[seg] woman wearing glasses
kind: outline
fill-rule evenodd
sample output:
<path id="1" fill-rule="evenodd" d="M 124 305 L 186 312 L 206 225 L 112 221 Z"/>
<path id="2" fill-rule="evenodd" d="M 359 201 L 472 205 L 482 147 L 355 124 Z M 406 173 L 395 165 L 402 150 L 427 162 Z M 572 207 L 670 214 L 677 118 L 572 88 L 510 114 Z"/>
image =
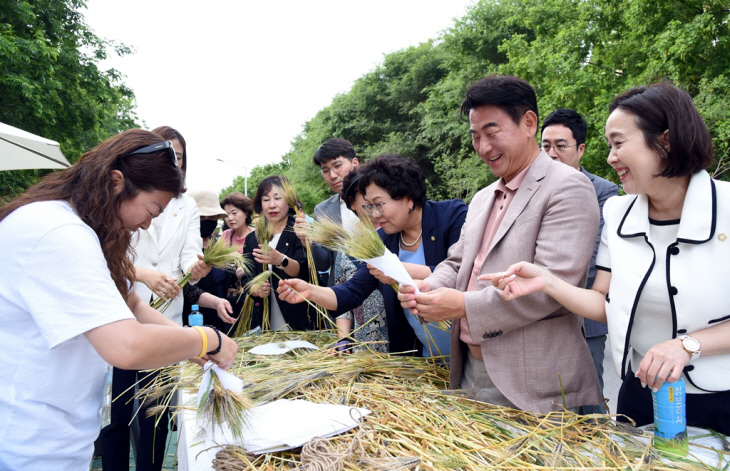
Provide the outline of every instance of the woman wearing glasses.
<path id="1" fill-rule="evenodd" d="M 184 194 L 179 194 L 169 202 L 162 213 L 153 218 L 149 227 L 138 230 L 132 235 L 130 257 L 134 266 L 136 280 L 133 287 L 141 299 L 149 303 L 155 297 L 173 300 L 163 314 L 178 325 L 183 325 L 183 311 L 184 299 L 176 282 L 185 272 L 192 271 L 192 282 L 201 279 L 210 272 L 210 267 L 202 261 L 202 240 L 200 236 L 200 220 L 198 208 L 194 199 Z M 134 392 L 133 386 L 144 378 L 141 387 L 154 379 L 157 373 L 142 373 L 114 368 L 113 396 L 123 395 L 112 404 L 112 423 L 101 431 L 102 463 L 105 471 L 128 470 L 129 444 L 129 425 L 134 416 L 133 403 L 130 399 Z M 168 428 L 168 415 L 164 412 L 161 417 L 146 417 L 146 408 L 155 404 L 146 404 L 141 407 L 138 416 L 140 433 L 136 456 L 138 470 L 160 470 L 163 462 Z M 171 142 L 184 180 L 187 166 L 186 144 L 182 135 L 176 130 L 168 126 L 155 128 L 152 132 Z"/>
<path id="2" fill-rule="evenodd" d="M 359 178 L 347 192 L 355 191 L 361 194 L 365 202 L 363 209 L 369 214 L 385 245 L 392 253 L 396 254 L 414 279 L 422 279 L 428 276 L 436 265 L 445 259 L 450 246 L 458 240 L 467 213 L 467 205 L 459 200 L 436 202 L 426 200 L 426 184 L 422 171 L 415 162 L 398 155 L 382 155 L 359 167 L 357 174 Z M 402 352 L 416 350 L 419 355 L 426 356 L 449 355 L 450 333 L 439 329 L 436 325 L 429 325 L 424 329 L 416 317 L 401 308 L 396 291 L 389 285 L 394 282 L 379 271 L 363 264 L 352 278 L 343 284 L 329 288 L 313 286 L 298 280 L 289 280 L 279 284 L 280 298 L 292 303 L 302 302 L 302 298 L 293 291 L 322 306 L 338 313 L 353 309 L 361 304 L 373 290 L 379 289 L 383 296 L 386 313 L 390 352 Z"/>
<path id="3" fill-rule="evenodd" d="M 134 270 L 127 256 L 132 231 L 148 227 L 182 188 L 182 176 L 174 161 L 174 148 L 157 135 L 141 130 L 130 130 L 109 139 L 81 157 L 73 167 L 52 174 L 0 209 L 0 257 L 3 261 L 0 284 L 0 343 L 7 353 L 0 366 L 0 470 L 88 470 L 93 455 L 93 442 L 99 432 L 108 363 L 124 369 L 156 368 L 206 354 L 224 368 L 233 361 L 237 348 L 236 343 L 208 328 L 184 329 L 154 310 L 133 290 Z"/>

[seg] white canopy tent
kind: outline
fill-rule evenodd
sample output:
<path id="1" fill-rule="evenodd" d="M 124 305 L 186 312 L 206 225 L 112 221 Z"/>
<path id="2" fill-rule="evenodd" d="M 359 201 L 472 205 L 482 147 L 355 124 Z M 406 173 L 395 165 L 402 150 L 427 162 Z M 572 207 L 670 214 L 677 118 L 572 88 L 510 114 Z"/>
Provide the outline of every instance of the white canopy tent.
<path id="1" fill-rule="evenodd" d="M 0 171 L 8 170 L 29 169 L 59 169 L 68 168 L 70 164 L 61 152 L 59 143 L 2 123 L 0 123 Z"/>

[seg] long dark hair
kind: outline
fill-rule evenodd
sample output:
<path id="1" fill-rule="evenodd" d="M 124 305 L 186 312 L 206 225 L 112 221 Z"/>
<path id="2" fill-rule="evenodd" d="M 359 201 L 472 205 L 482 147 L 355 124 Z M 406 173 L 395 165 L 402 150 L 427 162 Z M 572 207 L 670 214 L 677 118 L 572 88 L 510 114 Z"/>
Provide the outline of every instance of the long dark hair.
<path id="1" fill-rule="evenodd" d="M 58 200 L 72 201 L 80 218 L 95 231 L 98 237 L 112 277 L 120 293 L 126 298 L 129 293 L 129 286 L 134 280 L 134 268 L 127 255 L 130 245 L 131 233 L 122 227 L 119 211 L 122 201 L 135 197 L 142 191 L 151 192 L 155 190 L 169 192 L 179 196 L 182 186 L 182 175 L 178 167 L 173 165 L 167 149 L 153 153 L 120 156 L 137 149 L 164 141 L 160 136 L 140 129 L 132 129 L 110 138 L 82 156 L 76 164 L 67 169 L 51 174 L 0 209 L 0 223 L 11 213 L 18 208 L 34 202 Z M 112 170 L 119 170 L 124 176 L 124 187 L 118 195 L 114 195 L 114 184 L 111 174 Z"/>

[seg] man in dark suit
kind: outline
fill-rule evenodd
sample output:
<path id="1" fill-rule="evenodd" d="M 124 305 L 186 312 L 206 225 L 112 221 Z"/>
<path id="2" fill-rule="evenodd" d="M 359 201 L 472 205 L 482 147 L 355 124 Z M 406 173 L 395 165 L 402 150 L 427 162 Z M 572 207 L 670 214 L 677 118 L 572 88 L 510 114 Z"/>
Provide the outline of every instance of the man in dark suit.
<path id="1" fill-rule="evenodd" d="M 587 121 L 573 109 L 564 108 L 555 110 L 547 116 L 543 123 L 541 131 L 543 148 L 550 157 L 574 168 L 588 177 L 591 181 L 595 190 L 601 214 L 599 230 L 589 268 L 588 277 L 586 288 L 591 289 L 596 275 L 595 263 L 604 221 L 602 216 L 604 203 L 608 198 L 619 195 L 618 185 L 586 171 L 580 164 L 580 160 L 584 153 L 586 147 Z M 584 323 L 587 341 L 598 377 L 600 390 L 603 396 L 603 365 L 605 346 L 607 335 L 607 325 L 588 319 L 584 319 Z M 607 413 L 603 403 L 596 406 L 583 406 L 580 411 L 584 414 L 597 413 Z"/>
<path id="2" fill-rule="evenodd" d="M 539 128 L 537 99 L 531 85 L 516 76 L 489 76 L 470 86 L 461 108 L 468 117 L 474 149 L 498 180 L 475 195 L 470 204 L 460 238 L 449 250 L 447 259 L 440 263 L 429 277 L 418 283 L 421 293 L 416 295 L 412 287 L 400 287 L 399 298 L 403 307 L 423 316 L 426 321 L 452 320 L 450 384 L 452 389 L 464 389 L 481 400 L 542 413 L 563 409 L 563 400 L 568 408 L 576 412 L 581 405 L 600 403 L 597 377 L 582 331 L 582 320 L 547 296 L 525 296 L 521 305 L 503 300 L 499 291 L 488 282 L 479 280 L 478 275 L 500 271 L 523 259 L 547 268 L 572 284 L 584 286 L 599 222 L 598 206 L 593 188 L 586 177 L 551 159 L 539 146 L 536 137 Z"/>

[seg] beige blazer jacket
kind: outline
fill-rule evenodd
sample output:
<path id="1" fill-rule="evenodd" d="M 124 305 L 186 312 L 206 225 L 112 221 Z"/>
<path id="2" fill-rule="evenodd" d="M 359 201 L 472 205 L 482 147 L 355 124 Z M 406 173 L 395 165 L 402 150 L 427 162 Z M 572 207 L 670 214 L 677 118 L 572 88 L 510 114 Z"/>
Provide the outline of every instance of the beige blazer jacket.
<path id="1" fill-rule="evenodd" d="M 596 372 L 584 336 L 582 319 L 568 311 L 547 295 L 538 293 L 511 301 L 504 301 L 498 290 L 485 281 L 479 281 L 475 292 L 466 292 L 476 256 L 479 251 L 494 198 L 495 183 L 476 194 L 472 201 L 458 242 L 451 247 L 449 255 L 426 280 L 432 289 L 448 287 L 464 291 L 467 321 L 473 341 L 480 342 L 486 368 L 492 380 L 502 393 L 519 408 L 542 413 L 562 409 L 561 380 L 568 408 L 596 404 L 601 401 Z M 599 225 L 599 211 L 595 191 L 588 178 L 580 172 L 549 157 L 544 151 L 540 151 L 517 191 L 494 238 L 480 273 L 500 272 L 519 261 L 528 261 L 550 269 L 552 273 L 574 285 L 585 286 L 588 268 L 594 247 Z M 461 381 L 467 346 L 459 340 L 460 330 L 459 322 L 454 322 L 452 331 L 450 380 L 452 389 L 457 389 Z"/>

